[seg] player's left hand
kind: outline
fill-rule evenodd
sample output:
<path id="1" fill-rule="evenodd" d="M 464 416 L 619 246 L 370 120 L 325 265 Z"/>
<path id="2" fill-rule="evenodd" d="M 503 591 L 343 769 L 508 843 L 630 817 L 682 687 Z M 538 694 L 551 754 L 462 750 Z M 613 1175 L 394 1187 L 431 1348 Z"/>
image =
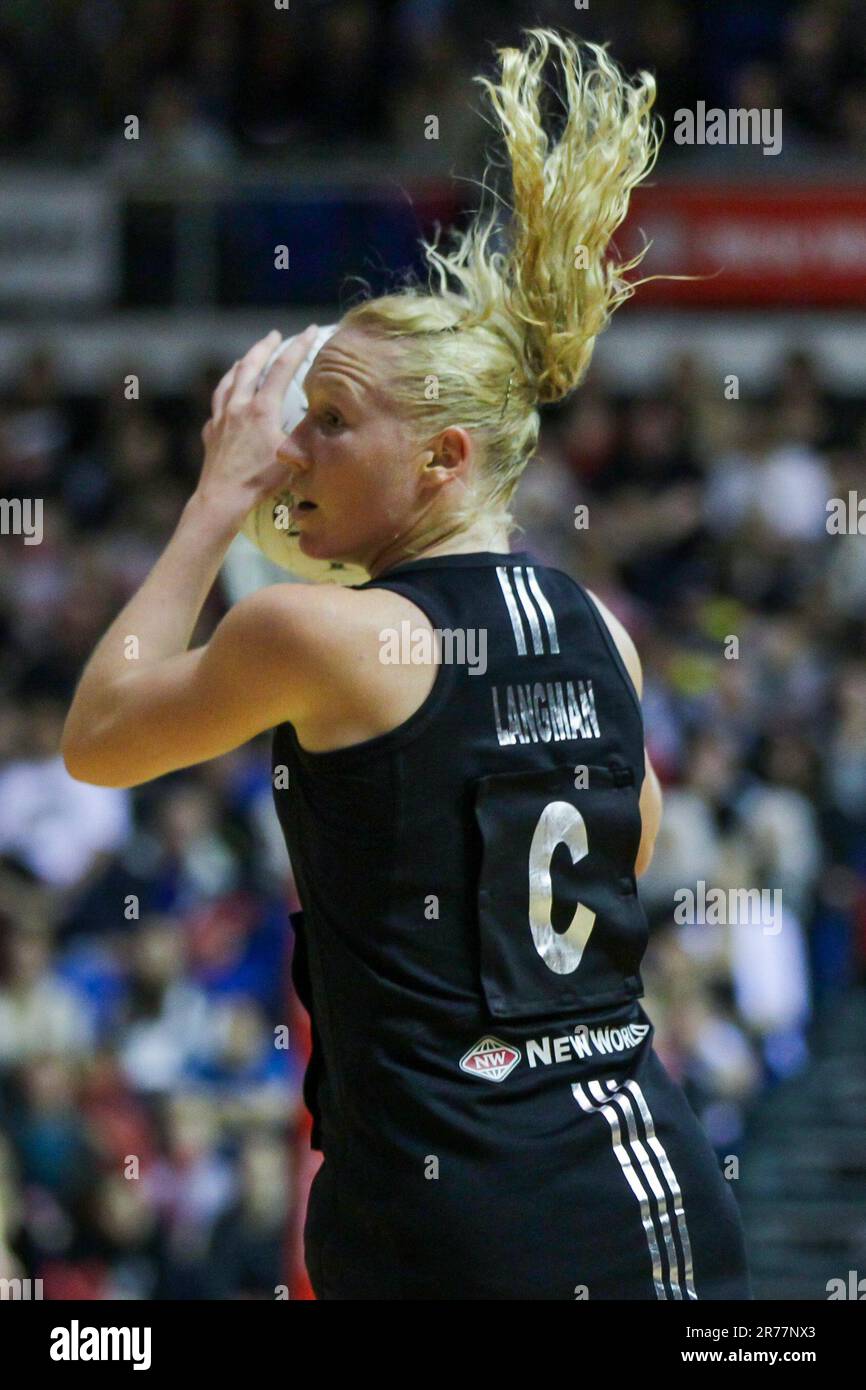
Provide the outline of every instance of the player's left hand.
<path id="1" fill-rule="evenodd" d="M 196 493 L 236 518 L 238 529 L 252 507 L 287 483 L 287 468 L 276 459 L 276 452 L 286 438 L 281 426 L 281 409 L 286 390 L 309 351 L 318 327 L 314 324 L 293 340 L 273 363 L 261 388 L 257 389 L 260 374 L 282 338 L 276 329 L 258 342 L 223 376 L 212 396 L 212 415 L 201 431 L 206 453 Z"/>

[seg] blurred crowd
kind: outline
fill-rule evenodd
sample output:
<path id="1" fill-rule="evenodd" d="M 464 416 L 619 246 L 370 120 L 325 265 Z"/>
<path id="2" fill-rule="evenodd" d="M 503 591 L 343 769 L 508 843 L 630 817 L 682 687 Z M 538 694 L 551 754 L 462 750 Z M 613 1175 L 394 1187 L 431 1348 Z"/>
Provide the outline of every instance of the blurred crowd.
<path id="1" fill-rule="evenodd" d="M 0 494 L 44 497 L 45 534 L 39 546 L 5 535 L 0 546 L 0 1179 L 0 1213 L 15 1269 L 43 1279 L 45 1297 L 270 1298 L 285 1279 L 285 1234 L 294 1199 L 292 1154 L 305 1052 L 303 1020 L 295 1017 L 287 985 L 288 911 L 295 905 L 285 850 L 273 814 L 268 740 L 257 740 L 233 755 L 132 792 L 88 786 L 70 779 L 58 754 L 59 734 L 77 674 L 107 624 L 144 577 L 166 540 L 201 456 L 199 433 L 214 380 L 203 382 L 200 397 L 139 407 L 130 402 L 65 399 L 58 390 L 50 353 L 34 354 L 0 410 Z M 221 609 L 217 593 L 204 621 L 211 622 Z"/>
<path id="2" fill-rule="evenodd" d="M 648 1010 L 656 1026 L 658 1051 L 688 1093 L 720 1155 L 737 1152 L 750 1107 L 766 1088 L 799 1071 L 808 1060 L 808 1027 L 816 1011 L 866 976 L 866 519 L 849 509 L 850 495 L 866 499 L 866 401 L 834 396 L 810 354 L 793 348 L 779 361 L 773 388 L 761 397 L 726 399 L 720 377 L 688 353 L 666 363 L 666 386 L 648 398 L 620 399 L 594 370 L 572 403 L 546 426 L 540 461 L 523 479 L 520 515 L 528 548 L 581 579 L 616 612 L 633 636 L 642 659 L 647 746 L 664 788 L 664 815 L 652 864 L 640 887 L 653 930 L 645 970 Z M 700 883 L 725 895 L 721 911 L 691 911 L 683 889 L 700 896 Z M 842 535 L 828 529 L 828 501 L 844 500 L 847 519 Z M 753 889 L 752 907 L 736 895 Z"/>
<path id="3" fill-rule="evenodd" d="M 95 788 L 70 779 L 57 750 L 62 721 L 79 671 L 107 625 L 159 556 L 199 471 L 201 426 L 223 364 L 203 361 L 185 394 L 146 402 L 65 394 L 49 349 L 34 351 L 0 402 L 0 496 L 44 498 L 43 543 L 3 536 L 0 560 L 0 1210 L 14 1266 L 44 1280 L 46 1297 L 271 1297 L 285 1276 L 281 1245 L 296 1193 L 291 1138 L 299 1115 L 304 1039 L 285 971 L 295 887 L 273 810 L 267 735 L 225 757 L 133 790 Z M 729 400 L 701 361 L 685 354 L 668 361 L 665 386 L 649 397 L 622 397 L 595 366 L 575 399 L 545 417 L 540 451 L 520 486 L 516 544 L 588 583 L 627 623 L 643 659 L 648 747 L 665 789 L 665 820 L 642 892 L 653 930 L 644 975 L 660 1053 L 700 1114 L 720 1155 L 737 1152 L 754 1101 L 807 1063 L 809 1018 L 866 974 L 866 556 L 862 535 L 827 533 L 827 499 L 866 494 L 866 402 L 834 397 L 808 354 L 790 351 L 768 396 Z M 703 879 L 708 886 L 781 890 L 781 911 L 772 928 L 741 922 L 682 924 L 673 918 L 674 895 Z M 203 640 L 227 602 L 216 587 L 193 641 Z"/>
<path id="4" fill-rule="evenodd" d="M 460 166 L 480 151 L 486 129 L 469 108 L 482 105 L 471 78 L 490 58 L 492 43 L 515 43 L 521 27 L 539 23 L 571 31 L 586 39 L 611 42 L 611 53 L 630 70 L 648 66 L 659 79 L 659 110 L 670 131 L 675 111 L 702 100 L 712 107 L 783 108 L 785 151 L 862 155 L 866 147 L 866 9 L 856 0 L 738 0 L 724 5 L 683 0 L 595 0 L 583 8 L 558 0 L 306 0 L 52 0 L 6 0 L 0 14 L 0 157 L 146 171 L 214 173 L 229 170 L 237 159 L 277 160 L 339 148 L 341 154 L 375 145 L 411 152 L 423 148 L 428 168 L 437 150 L 424 140 L 424 120 L 432 113 L 442 120 L 441 147 Z M 695 155 L 667 140 L 661 162 Z M 149 138 L 129 139 L 125 121 L 135 115 Z"/>

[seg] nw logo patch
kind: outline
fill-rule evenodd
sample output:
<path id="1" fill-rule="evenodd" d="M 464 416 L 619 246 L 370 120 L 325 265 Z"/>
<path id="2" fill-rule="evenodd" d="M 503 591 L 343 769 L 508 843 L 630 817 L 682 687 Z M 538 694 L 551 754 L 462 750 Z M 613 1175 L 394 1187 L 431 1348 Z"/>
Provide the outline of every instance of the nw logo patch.
<path id="1" fill-rule="evenodd" d="M 499 1082 L 505 1079 L 522 1058 L 520 1050 L 491 1036 L 485 1036 L 476 1043 L 464 1056 L 460 1061 L 460 1067 L 471 1075 L 478 1076 L 494 1082 Z"/>

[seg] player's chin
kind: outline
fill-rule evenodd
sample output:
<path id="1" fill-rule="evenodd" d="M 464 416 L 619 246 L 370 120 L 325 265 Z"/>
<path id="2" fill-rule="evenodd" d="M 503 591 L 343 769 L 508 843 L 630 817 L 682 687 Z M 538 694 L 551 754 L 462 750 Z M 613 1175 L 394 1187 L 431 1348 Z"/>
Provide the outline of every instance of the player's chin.
<path id="1" fill-rule="evenodd" d="M 346 558 L 341 552 L 341 547 L 333 535 L 328 535 L 328 528 L 322 525 L 321 518 L 315 513 L 307 513 L 304 521 L 297 527 L 298 545 L 302 553 L 309 558 L 320 560 L 342 560 Z"/>

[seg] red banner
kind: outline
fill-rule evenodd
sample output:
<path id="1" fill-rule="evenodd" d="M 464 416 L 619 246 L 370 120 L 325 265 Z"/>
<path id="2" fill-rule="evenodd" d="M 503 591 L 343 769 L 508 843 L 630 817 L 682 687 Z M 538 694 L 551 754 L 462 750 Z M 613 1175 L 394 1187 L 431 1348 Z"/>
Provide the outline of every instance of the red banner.
<path id="1" fill-rule="evenodd" d="M 641 234 L 653 244 L 631 280 L 652 274 L 684 274 L 714 277 L 693 282 L 657 281 L 641 287 L 633 303 L 644 306 L 790 306 L 852 307 L 866 305 L 866 187 L 804 185 L 707 185 L 667 183 L 635 190 L 628 219 L 615 238 L 619 258 L 631 258 L 644 245 Z"/>

